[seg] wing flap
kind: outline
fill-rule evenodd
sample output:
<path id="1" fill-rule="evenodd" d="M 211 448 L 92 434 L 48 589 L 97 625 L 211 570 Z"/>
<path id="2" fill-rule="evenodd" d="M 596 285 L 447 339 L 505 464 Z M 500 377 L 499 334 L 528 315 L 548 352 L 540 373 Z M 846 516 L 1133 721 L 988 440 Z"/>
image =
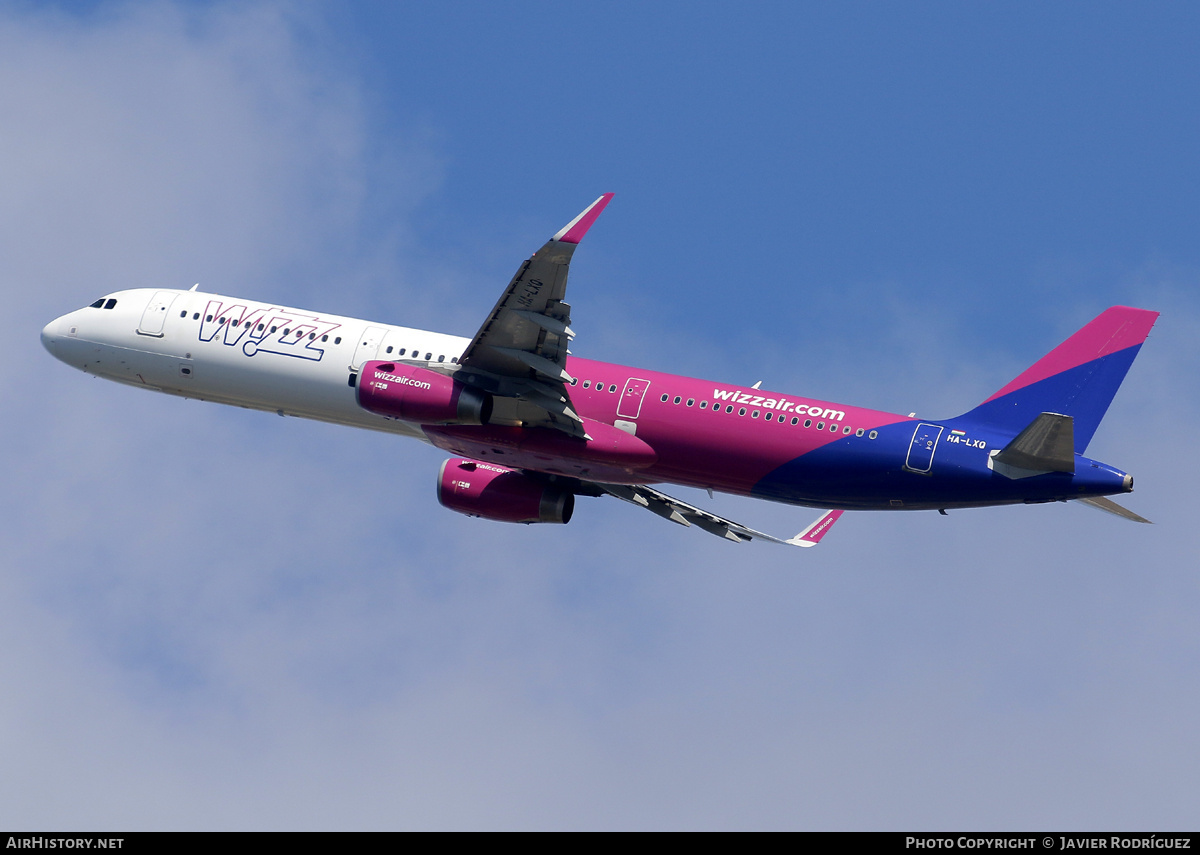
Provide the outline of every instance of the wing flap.
<path id="1" fill-rule="evenodd" d="M 492 350 L 508 355 L 525 364 L 543 378 L 553 381 L 558 381 L 569 384 L 573 379 L 566 371 L 555 362 L 537 353 L 516 348 L 491 345 Z"/>

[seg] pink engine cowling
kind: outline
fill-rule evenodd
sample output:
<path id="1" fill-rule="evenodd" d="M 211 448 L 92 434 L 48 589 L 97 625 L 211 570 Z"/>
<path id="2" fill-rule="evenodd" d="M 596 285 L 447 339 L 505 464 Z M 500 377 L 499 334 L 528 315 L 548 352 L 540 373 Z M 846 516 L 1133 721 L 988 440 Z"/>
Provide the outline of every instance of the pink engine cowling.
<path id="1" fill-rule="evenodd" d="M 422 424 L 448 424 L 483 425 L 488 423 L 494 406 L 491 395 L 465 386 L 444 375 L 418 367 L 383 361 L 368 361 L 362 366 L 356 386 L 357 399 L 360 406 L 372 412 Z"/>
<path id="2" fill-rule="evenodd" d="M 497 521 L 519 523 L 568 523 L 573 512 L 574 494 L 516 470 L 463 458 L 453 458 L 443 462 L 439 475 L 437 490 L 439 502 L 446 508 L 463 514 Z"/>

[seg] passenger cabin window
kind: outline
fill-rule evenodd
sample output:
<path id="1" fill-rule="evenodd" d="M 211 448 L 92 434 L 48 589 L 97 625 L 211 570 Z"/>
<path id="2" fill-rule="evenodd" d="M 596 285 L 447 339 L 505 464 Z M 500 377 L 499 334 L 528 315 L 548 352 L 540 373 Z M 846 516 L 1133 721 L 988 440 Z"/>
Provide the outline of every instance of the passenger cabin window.
<path id="1" fill-rule="evenodd" d="M 340 344 L 342 340 L 341 337 L 336 337 L 334 342 L 336 346 L 336 344 Z M 401 354 L 403 354 L 403 351 L 401 351 Z"/>
<path id="2" fill-rule="evenodd" d="M 661 401 L 666 403 L 669 399 L 669 395 L 664 393 L 661 397 Z"/>

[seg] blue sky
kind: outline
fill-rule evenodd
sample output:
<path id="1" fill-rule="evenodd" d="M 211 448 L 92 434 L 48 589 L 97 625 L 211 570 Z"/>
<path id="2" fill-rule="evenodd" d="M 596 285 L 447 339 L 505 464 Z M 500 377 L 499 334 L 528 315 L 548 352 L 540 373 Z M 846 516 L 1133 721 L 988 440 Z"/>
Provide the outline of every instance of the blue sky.
<path id="1" fill-rule="evenodd" d="M 555 4 L 0 4 L 0 276 L 13 324 L 0 343 L 5 412 L 0 540 L 0 822 L 27 828 L 1189 828 L 1195 826 L 1199 653 L 1191 427 L 1200 413 L 1195 342 L 1199 333 L 1197 12 L 1192 6 L 885 4 L 645 4 L 571 10 Z M 726 544 L 616 503 L 582 499 L 569 527 L 510 527 L 451 515 L 433 498 L 440 453 L 414 443 L 144 393 L 74 373 L 41 350 L 36 334 L 47 320 L 119 287 L 190 287 L 471 335 L 519 262 L 598 194 L 618 193 L 574 259 L 571 288 L 577 354 L 937 418 L 969 409 L 1109 304 L 1130 304 L 1164 312 L 1089 451 L 1138 478 L 1127 504 L 1157 523 L 1139 527 L 1077 506 L 847 516 L 816 551 Z M 790 535 L 814 516 L 808 510 L 678 492 L 756 528 Z"/>

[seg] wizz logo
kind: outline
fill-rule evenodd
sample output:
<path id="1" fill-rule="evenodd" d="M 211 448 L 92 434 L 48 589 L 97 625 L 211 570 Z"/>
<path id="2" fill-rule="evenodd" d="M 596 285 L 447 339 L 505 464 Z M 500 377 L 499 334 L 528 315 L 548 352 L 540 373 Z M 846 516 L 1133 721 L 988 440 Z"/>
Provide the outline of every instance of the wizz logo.
<path id="1" fill-rule="evenodd" d="M 209 342 L 219 338 L 226 346 L 240 346 L 245 355 L 252 356 L 261 351 L 319 361 L 324 356 L 323 340 L 341 324 L 322 320 L 318 317 L 297 315 L 277 308 L 251 308 L 241 304 L 225 305 L 218 301 L 210 301 L 205 311 L 199 334 L 199 341 Z"/>

